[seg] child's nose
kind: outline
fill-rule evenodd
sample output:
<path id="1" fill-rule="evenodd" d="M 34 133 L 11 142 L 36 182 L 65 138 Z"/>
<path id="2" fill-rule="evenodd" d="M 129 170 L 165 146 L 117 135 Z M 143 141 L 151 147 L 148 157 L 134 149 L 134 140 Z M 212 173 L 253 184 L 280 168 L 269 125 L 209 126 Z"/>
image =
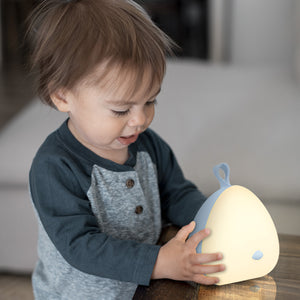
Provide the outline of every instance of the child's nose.
<path id="1" fill-rule="evenodd" d="M 133 117 L 129 120 L 128 125 L 132 127 L 141 127 L 145 126 L 147 119 L 147 115 L 145 111 L 145 110 L 142 109 L 137 111 L 131 116 Z"/>

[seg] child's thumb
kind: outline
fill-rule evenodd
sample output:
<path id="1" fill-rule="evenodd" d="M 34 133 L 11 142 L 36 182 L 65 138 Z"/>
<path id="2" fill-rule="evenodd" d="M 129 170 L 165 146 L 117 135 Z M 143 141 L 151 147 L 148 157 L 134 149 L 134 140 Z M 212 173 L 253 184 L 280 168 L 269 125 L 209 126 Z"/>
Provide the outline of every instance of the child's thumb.
<path id="1" fill-rule="evenodd" d="M 196 224 L 195 221 L 190 222 L 188 225 L 187 225 L 181 228 L 176 235 L 175 238 L 182 241 L 186 241 L 186 240 L 191 232 L 194 230 Z"/>

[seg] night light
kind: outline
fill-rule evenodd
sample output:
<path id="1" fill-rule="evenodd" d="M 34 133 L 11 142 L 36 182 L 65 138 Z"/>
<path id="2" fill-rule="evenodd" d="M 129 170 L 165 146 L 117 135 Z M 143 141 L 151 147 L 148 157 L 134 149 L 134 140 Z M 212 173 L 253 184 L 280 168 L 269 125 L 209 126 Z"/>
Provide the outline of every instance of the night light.
<path id="1" fill-rule="evenodd" d="M 223 256 L 222 264 L 225 264 L 227 270 L 207 276 L 216 276 L 221 280 L 217 285 L 222 285 L 261 277 L 269 273 L 276 266 L 279 256 L 279 244 L 278 235 L 272 219 L 266 208 L 256 195 L 246 188 L 238 185 L 231 185 L 229 181 L 229 167 L 226 163 L 222 163 L 214 167 L 214 173 L 220 183 L 220 189 L 210 196 L 201 207 L 195 217 L 196 226 L 191 235 L 205 228 L 211 229 L 211 235 L 200 242 L 196 249 L 197 253 L 208 253 L 221 252 Z M 225 176 L 221 176 L 220 171 L 223 170 Z M 215 265 L 221 262 L 214 262 Z"/>

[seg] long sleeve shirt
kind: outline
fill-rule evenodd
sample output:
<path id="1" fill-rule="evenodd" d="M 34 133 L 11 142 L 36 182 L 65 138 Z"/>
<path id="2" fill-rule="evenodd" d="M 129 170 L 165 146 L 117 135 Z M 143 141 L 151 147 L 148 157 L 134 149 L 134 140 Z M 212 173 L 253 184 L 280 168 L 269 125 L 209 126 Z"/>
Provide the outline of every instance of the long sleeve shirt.
<path id="1" fill-rule="evenodd" d="M 203 195 L 194 184 L 185 179 L 183 174 L 170 147 L 153 131 L 148 129 L 140 135 L 137 141 L 129 146 L 129 159 L 122 165 L 102 158 L 81 144 L 71 133 L 65 121 L 59 129 L 49 135 L 36 154 L 30 172 L 30 192 L 39 223 L 38 261 L 33 276 L 33 286 L 36 299 L 131 299 L 138 284 L 148 286 L 160 247 L 156 244 L 161 232 L 162 218 L 179 226 L 185 225 L 192 220 L 205 199 Z"/>

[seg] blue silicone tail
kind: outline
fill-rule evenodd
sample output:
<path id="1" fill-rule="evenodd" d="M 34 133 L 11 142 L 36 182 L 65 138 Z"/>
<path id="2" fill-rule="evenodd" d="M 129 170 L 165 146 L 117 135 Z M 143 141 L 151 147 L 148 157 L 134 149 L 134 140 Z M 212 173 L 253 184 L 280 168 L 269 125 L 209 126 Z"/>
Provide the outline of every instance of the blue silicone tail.
<path id="1" fill-rule="evenodd" d="M 217 165 L 213 168 L 213 171 L 218 180 L 220 184 L 220 188 L 226 188 L 230 186 L 231 186 L 229 179 L 230 171 L 230 169 L 227 163 L 221 163 Z M 220 174 L 220 170 L 223 170 L 225 177 L 223 178 Z"/>

